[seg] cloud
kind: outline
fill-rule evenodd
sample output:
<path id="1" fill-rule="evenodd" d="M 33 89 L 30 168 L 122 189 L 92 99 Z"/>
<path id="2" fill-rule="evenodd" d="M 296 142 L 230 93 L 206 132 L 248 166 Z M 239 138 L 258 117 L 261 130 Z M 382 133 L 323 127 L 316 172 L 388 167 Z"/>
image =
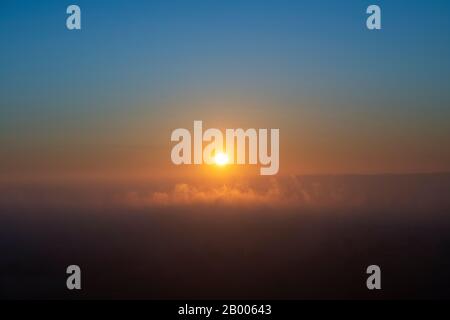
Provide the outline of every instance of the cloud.
<path id="1" fill-rule="evenodd" d="M 126 199 L 129 204 L 140 206 L 175 206 L 198 205 L 210 205 L 214 204 L 227 205 L 252 205 L 256 204 L 263 205 L 269 205 L 279 201 L 281 196 L 277 185 L 270 185 L 268 189 L 263 191 L 257 191 L 251 187 L 240 185 L 228 185 L 224 184 L 219 186 L 211 187 L 201 187 L 186 183 L 178 183 L 170 190 L 165 192 L 157 191 L 144 194 L 137 192 L 128 192 Z"/>
<path id="2" fill-rule="evenodd" d="M 450 174 L 418 174 L 416 175 L 373 175 L 305 176 L 236 178 L 225 181 L 218 181 L 214 179 L 190 179 L 182 181 L 153 180 L 144 182 L 130 181 L 99 183 L 65 184 L 0 184 L 0 208 L 15 208 L 44 209 L 53 208 L 57 209 L 68 208 L 110 208 L 110 209 L 183 207 L 196 206 L 220 206 L 246 208 L 257 208 L 262 207 L 278 209 L 289 208 L 337 209 L 364 208 L 374 211 L 386 208 L 407 212 L 413 211 L 434 212 L 445 214 L 450 208 Z"/>
<path id="3" fill-rule="evenodd" d="M 163 190 L 136 190 L 128 191 L 123 200 L 124 204 L 135 207 L 180 207 L 202 205 L 252 207 L 293 208 L 329 208 L 333 209 L 364 208 L 372 210 L 387 208 L 398 210 L 428 211 L 436 209 L 443 212 L 450 207 L 450 201 L 447 196 L 450 191 L 450 174 L 425 175 L 380 175 L 314 176 L 303 176 L 273 177 L 266 179 L 240 180 L 224 183 L 192 182 L 178 182 Z"/>
<path id="4" fill-rule="evenodd" d="M 273 178 L 263 181 L 251 181 L 204 186 L 200 184 L 182 182 L 176 183 L 168 191 L 152 191 L 148 192 L 136 191 L 131 191 L 126 194 L 125 202 L 130 205 L 139 207 L 154 206 L 158 207 L 175 206 L 206 205 L 239 206 L 289 207 L 314 206 L 331 206 L 340 204 L 357 205 L 365 200 L 355 195 L 348 194 L 348 190 L 331 188 L 325 184 L 315 181 L 303 181 L 294 176 L 282 178 Z"/>

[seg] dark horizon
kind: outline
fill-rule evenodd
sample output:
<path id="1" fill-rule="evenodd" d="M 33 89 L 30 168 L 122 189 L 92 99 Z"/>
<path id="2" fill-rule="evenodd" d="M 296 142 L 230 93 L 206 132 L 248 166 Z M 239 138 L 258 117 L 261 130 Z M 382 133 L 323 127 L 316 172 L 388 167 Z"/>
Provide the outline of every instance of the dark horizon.
<path id="1" fill-rule="evenodd" d="M 0 199 L 0 246 L 3 256 L 0 266 L 0 297 L 4 299 L 407 299 L 450 298 L 450 277 L 447 272 L 450 265 L 450 197 L 450 175 L 412 175 L 399 177 L 382 177 L 318 178 L 302 180 L 304 192 L 316 190 L 317 194 L 308 205 L 276 207 L 231 206 L 225 202 L 159 206 L 64 206 L 30 206 L 8 205 Z M 80 265 L 83 273 L 83 289 L 79 292 L 68 291 L 65 286 L 65 267 L 70 264 Z M 382 291 L 370 292 L 365 286 L 365 267 L 377 263 L 382 269 Z M 359 197 L 364 192 L 366 200 L 349 205 L 347 197 Z M 322 207 L 315 200 L 334 199 Z M 344 198 L 339 201 L 329 195 L 339 194 Z M 50 193 L 65 198 L 52 189 Z M 309 189 L 314 186 L 320 185 L 319 189 Z"/>

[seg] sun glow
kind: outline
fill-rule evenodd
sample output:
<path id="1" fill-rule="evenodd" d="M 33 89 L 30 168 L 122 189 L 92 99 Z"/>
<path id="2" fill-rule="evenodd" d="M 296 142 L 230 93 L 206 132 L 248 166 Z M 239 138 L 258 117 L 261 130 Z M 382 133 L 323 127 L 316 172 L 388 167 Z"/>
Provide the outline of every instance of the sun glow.
<path id="1" fill-rule="evenodd" d="M 215 163 L 220 166 L 224 166 L 225 165 L 229 162 L 229 158 L 227 154 L 220 152 L 216 154 L 214 160 L 215 158 Z"/>

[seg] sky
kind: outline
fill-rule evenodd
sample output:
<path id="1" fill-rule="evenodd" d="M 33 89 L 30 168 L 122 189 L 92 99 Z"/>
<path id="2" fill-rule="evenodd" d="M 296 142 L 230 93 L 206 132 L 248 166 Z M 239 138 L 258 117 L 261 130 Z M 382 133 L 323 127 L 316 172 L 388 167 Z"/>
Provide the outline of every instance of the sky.
<path id="1" fill-rule="evenodd" d="M 382 31 L 369 31 L 365 26 L 369 1 L 234 1 L 22 1 L 3 0 L 0 5 L 0 178 L 22 179 L 58 177 L 154 177 L 183 176 L 199 169 L 174 167 L 170 160 L 170 132 L 178 127 L 192 129 L 194 120 L 202 120 L 205 127 L 224 128 L 280 128 L 280 175 L 298 174 L 391 173 L 444 172 L 450 171 L 450 135 L 450 58 L 450 3 L 446 1 L 375 1 L 382 8 Z M 82 28 L 79 32 L 66 30 L 66 9 L 71 3 L 81 7 Z"/>

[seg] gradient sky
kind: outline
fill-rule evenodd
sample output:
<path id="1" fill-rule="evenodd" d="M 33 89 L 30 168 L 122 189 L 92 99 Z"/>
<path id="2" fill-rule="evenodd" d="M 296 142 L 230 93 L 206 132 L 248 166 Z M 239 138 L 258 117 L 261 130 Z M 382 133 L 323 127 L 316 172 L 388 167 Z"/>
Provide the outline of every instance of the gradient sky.
<path id="1" fill-rule="evenodd" d="M 180 127 L 191 128 L 194 120 L 203 120 L 205 127 L 232 128 L 243 127 L 280 128 L 281 138 L 280 173 L 365 173 L 450 171 L 450 1 L 274 1 L 224 1 L 39 1 L 2 0 L 0 6 L 0 153 L 1 159 L 0 176 L 99 175 L 139 175 L 172 172 L 173 166 L 170 161 L 170 131 Z M 382 31 L 368 31 L 365 26 L 367 5 L 378 3 L 382 9 Z M 82 31 L 68 31 L 65 26 L 67 5 L 79 4 L 82 12 Z"/>

